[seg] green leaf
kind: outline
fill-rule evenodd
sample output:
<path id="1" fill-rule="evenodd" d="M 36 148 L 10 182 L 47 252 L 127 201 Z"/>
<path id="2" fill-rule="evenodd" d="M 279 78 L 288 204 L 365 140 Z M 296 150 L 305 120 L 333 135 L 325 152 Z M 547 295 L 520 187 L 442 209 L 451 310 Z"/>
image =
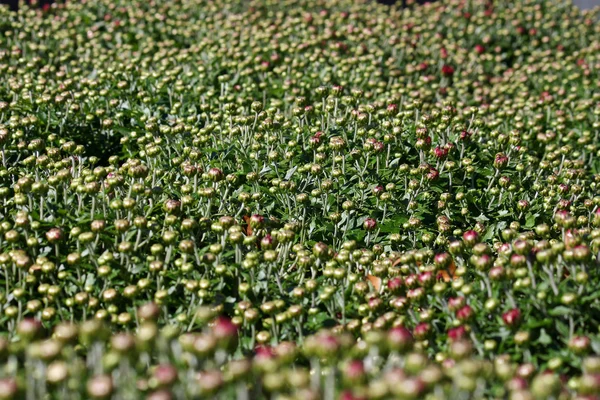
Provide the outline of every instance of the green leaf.
<path id="1" fill-rule="evenodd" d="M 592 340 L 591 345 L 592 348 L 595 353 L 600 353 L 600 341 L 596 340 Z"/>
<path id="2" fill-rule="evenodd" d="M 489 218 L 487 217 L 482 213 L 477 217 L 473 218 L 478 222 L 484 222 L 489 221 Z"/>
<path id="3" fill-rule="evenodd" d="M 483 241 L 487 241 L 493 238 L 495 232 L 495 228 L 496 227 L 492 226 L 487 229 L 485 234 L 482 239 Z"/>
<path id="4" fill-rule="evenodd" d="M 552 338 L 547 334 L 546 330 L 542 328 L 540 332 L 540 335 L 537 341 L 539 343 L 545 345 L 552 343 Z"/>
<path id="5" fill-rule="evenodd" d="M 600 291 L 596 291 L 591 294 L 587 296 L 585 296 L 580 300 L 585 303 L 593 301 L 599 298 L 600 298 Z"/>
<path id="6" fill-rule="evenodd" d="M 528 213 L 526 216 L 526 222 L 525 227 L 528 228 L 533 228 L 535 225 L 535 221 L 538 214 L 534 214 Z"/>
<path id="7" fill-rule="evenodd" d="M 573 311 L 569 308 L 564 306 L 558 306 L 548 312 L 549 316 L 566 316 L 572 314 Z"/>
<path id="8" fill-rule="evenodd" d="M 284 179 L 287 180 L 289 180 L 293 175 L 298 168 L 298 166 L 295 166 L 293 167 L 287 171 L 287 172 Z"/>

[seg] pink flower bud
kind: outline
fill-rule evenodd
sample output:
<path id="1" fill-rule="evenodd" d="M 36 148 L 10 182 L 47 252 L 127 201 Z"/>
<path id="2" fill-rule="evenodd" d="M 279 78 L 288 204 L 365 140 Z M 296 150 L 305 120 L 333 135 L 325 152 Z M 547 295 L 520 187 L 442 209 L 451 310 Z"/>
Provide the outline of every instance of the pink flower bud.
<path id="1" fill-rule="evenodd" d="M 591 346 L 591 341 L 588 337 L 584 336 L 575 336 L 571 338 L 568 344 L 568 348 L 574 353 L 579 355 L 584 354 L 588 352 Z"/>
<path id="2" fill-rule="evenodd" d="M 62 240 L 64 236 L 63 233 L 62 229 L 58 228 L 53 228 L 46 232 L 46 238 L 51 244 L 57 243 Z"/>
<path id="3" fill-rule="evenodd" d="M 463 241 L 468 247 L 472 247 L 477 243 L 479 238 L 479 234 L 475 231 L 473 230 L 469 230 L 463 234 Z"/>
<path id="4" fill-rule="evenodd" d="M 452 257 L 447 253 L 439 253 L 441 254 L 436 254 L 434 258 L 434 262 L 435 266 L 439 269 L 443 269 L 448 267 L 452 262 Z"/>
<path id="5" fill-rule="evenodd" d="M 375 219 L 371 218 L 367 218 L 363 223 L 363 228 L 367 231 L 372 231 L 376 229 L 377 225 L 377 223 Z"/>
<path id="6" fill-rule="evenodd" d="M 448 309 L 453 312 L 455 312 L 466 304 L 466 300 L 464 297 L 460 296 L 458 297 L 450 298 L 448 301 Z"/>

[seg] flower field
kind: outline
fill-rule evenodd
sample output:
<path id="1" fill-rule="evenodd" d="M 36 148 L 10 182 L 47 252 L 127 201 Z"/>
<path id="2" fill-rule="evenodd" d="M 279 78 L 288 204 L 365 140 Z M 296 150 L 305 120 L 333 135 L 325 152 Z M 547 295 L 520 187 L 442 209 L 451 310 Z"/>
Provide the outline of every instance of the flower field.
<path id="1" fill-rule="evenodd" d="M 401 10 L 364 0 L 219 0 L 97 0 L 0 13 L 0 399 L 234 399 L 321 400 L 398 399 L 600 399 L 600 43 L 599 10 L 582 12 L 568 2 L 553 0 L 486 1 L 452 0 Z"/>

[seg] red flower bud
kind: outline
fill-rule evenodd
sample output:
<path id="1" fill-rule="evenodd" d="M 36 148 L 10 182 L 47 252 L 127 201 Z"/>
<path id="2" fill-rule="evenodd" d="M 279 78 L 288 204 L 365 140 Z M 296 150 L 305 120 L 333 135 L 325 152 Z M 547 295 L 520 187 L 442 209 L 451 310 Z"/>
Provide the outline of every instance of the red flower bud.
<path id="1" fill-rule="evenodd" d="M 380 298 L 376 297 L 374 297 L 368 300 L 368 305 L 371 310 L 377 310 L 381 308 L 382 305 L 383 307 L 383 302 Z"/>
<path id="2" fill-rule="evenodd" d="M 506 166 L 507 165 L 509 160 L 507 156 L 502 153 L 497 153 L 495 156 L 493 164 L 495 168 L 500 169 Z"/>
<path id="3" fill-rule="evenodd" d="M 395 394 L 400 398 L 412 399 L 423 398 L 424 393 L 426 389 L 425 383 L 419 378 L 414 377 L 410 377 L 398 382 L 394 389 Z"/>
<path id="4" fill-rule="evenodd" d="M 387 287 L 390 292 L 394 294 L 398 294 L 401 290 L 403 286 L 404 283 L 401 277 L 395 277 L 390 279 L 387 283 Z"/>
<path id="5" fill-rule="evenodd" d="M 325 333 L 318 333 L 315 338 L 316 338 L 316 348 L 317 354 L 321 357 L 326 358 L 330 358 L 336 354 L 339 350 L 340 344 L 337 338 L 331 334 Z"/>
<path id="6" fill-rule="evenodd" d="M 325 243 L 321 242 L 317 242 L 313 247 L 313 255 L 318 258 L 321 259 L 327 259 L 330 253 L 330 248 Z"/>
<path id="7" fill-rule="evenodd" d="M 533 375 L 536 371 L 536 367 L 533 364 L 529 363 L 526 363 L 519 365 L 516 370 L 516 374 L 521 377 L 527 379 L 533 376 Z"/>
<path id="8" fill-rule="evenodd" d="M 460 140 L 463 141 L 467 141 L 471 139 L 472 133 L 465 130 L 460 133 Z"/>
<path id="9" fill-rule="evenodd" d="M 254 358 L 255 360 L 259 360 L 263 359 L 264 360 L 271 359 L 275 357 L 275 354 L 273 348 L 269 346 L 264 345 L 260 345 L 255 348 L 255 354 Z"/>
<path id="10" fill-rule="evenodd" d="M 388 103 L 387 110 L 388 115 L 396 115 L 398 112 L 398 105 L 394 104 L 389 104 Z"/>
<path id="11" fill-rule="evenodd" d="M 469 305 L 465 305 L 456 312 L 456 316 L 459 321 L 464 322 L 465 322 L 473 318 L 474 314 L 473 310 Z"/>
<path id="12" fill-rule="evenodd" d="M 315 135 L 309 139 L 309 144 L 311 148 L 315 148 L 319 146 L 321 142 L 321 138 Z"/>
<path id="13" fill-rule="evenodd" d="M 272 249 L 277 245 L 277 240 L 272 235 L 268 234 L 262 238 L 260 242 L 261 248 L 265 250 Z"/>
<path id="14" fill-rule="evenodd" d="M 366 398 L 362 396 L 358 396 L 353 393 L 353 392 L 349 390 L 345 390 L 340 393 L 339 400 L 365 400 Z"/>
<path id="15" fill-rule="evenodd" d="M 581 244 L 576 246 L 575 246 L 573 250 L 573 256 L 575 260 L 576 261 L 581 262 L 585 262 L 589 260 L 591 256 L 591 252 L 588 246 Z"/>
<path id="16" fill-rule="evenodd" d="M 432 287 L 435 282 L 435 277 L 434 273 L 430 271 L 426 271 L 418 275 L 418 279 L 419 283 L 422 287 Z"/>
<path id="17" fill-rule="evenodd" d="M 453 75 L 454 73 L 454 68 L 451 66 L 446 64 L 444 65 L 443 66 L 441 70 L 442 74 L 443 75 L 449 77 Z"/>
<path id="18" fill-rule="evenodd" d="M 414 330 L 413 328 L 413 333 L 414 337 L 420 340 L 426 338 L 429 333 L 431 329 L 431 328 L 430 324 L 426 322 L 422 322 L 415 326 Z"/>
<path id="19" fill-rule="evenodd" d="M 438 179 L 439 177 L 439 170 L 438 172 L 435 168 L 431 168 L 428 173 L 427 172 L 426 179 L 429 181 L 434 181 Z"/>
<path id="20" fill-rule="evenodd" d="M 505 324 L 510 327 L 516 327 L 520 323 L 521 317 L 521 313 L 519 309 L 515 308 L 508 311 L 502 315 L 502 318 Z"/>
<path id="21" fill-rule="evenodd" d="M 448 149 L 437 146 L 434 150 L 434 154 L 437 159 L 443 160 L 447 157 L 448 153 Z"/>
<path id="22" fill-rule="evenodd" d="M 229 318 L 221 316 L 222 317 L 217 318 L 212 328 L 213 334 L 217 340 L 220 347 L 230 349 L 235 348 L 237 345 L 238 333 L 236 325 L 232 323 L 232 322 Z"/>
<path id="23" fill-rule="evenodd" d="M 114 389 L 112 378 L 108 375 L 98 375 L 88 380 L 87 385 L 87 392 L 90 397 L 95 399 L 108 398 L 112 393 Z"/>
<path id="24" fill-rule="evenodd" d="M 345 366 L 343 372 L 343 376 L 346 381 L 351 384 L 359 384 L 364 381 L 366 376 L 364 364 L 362 360 L 350 360 Z"/>
<path id="25" fill-rule="evenodd" d="M 413 337 L 409 330 L 402 326 L 392 328 L 388 333 L 387 338 L 388 345 L 393 351 L 404 352 L 409 351 L 412 347 L 413 341 Z"/>
<path id="26" fill-rule="evenodd" d="M 466 328 L 463 326 L 459 326 L 454 328 L 449 329 L 447 335 L 449 340 L 453 342 L 460 340 L 462 340 L 466 335 Z"/>

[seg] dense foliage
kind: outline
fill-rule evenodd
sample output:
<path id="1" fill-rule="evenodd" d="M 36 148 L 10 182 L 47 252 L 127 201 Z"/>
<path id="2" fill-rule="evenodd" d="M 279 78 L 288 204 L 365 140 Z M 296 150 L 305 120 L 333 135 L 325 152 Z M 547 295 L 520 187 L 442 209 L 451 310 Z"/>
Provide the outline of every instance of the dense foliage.
<path id="1" fill-rule="evenodd" d="M 561 0 L 502 2 L 455 0 L 401 10 L 366 1 L 333 0 L 203 1 L 98 0 L 70 2 L 43 10 L 0 11 L 0 332 L 0 399 L 270 398 L 277 399 L 458 399 L 483 398 L 596 399 L 600 392 L 600 152 L 600 32 L 596 12 L 583 12 Z"/>

